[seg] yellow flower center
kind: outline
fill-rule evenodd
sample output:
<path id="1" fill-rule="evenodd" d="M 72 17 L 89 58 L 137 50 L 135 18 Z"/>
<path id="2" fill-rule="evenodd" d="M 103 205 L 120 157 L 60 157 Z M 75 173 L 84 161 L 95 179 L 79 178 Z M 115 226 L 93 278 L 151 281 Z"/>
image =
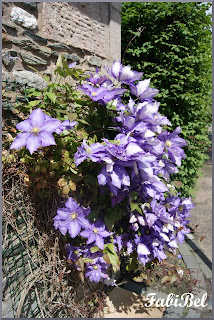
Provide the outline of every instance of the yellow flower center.
<path id="1" fill-rule="evenodd" d="M 93 91 L 92 96 L 97 96 L 97 94 L 98 93 L 94 92 Z"/>
<path id="2" fill-rule="evenodd" d="M 98 268 L 98 266 L 95 265 L 94 268 L 96 271 Z"/>
<path id="3" fill-rule="evenodd" d="M 77 250 L 76 251 L 75 249 L 74 253 L 77 257 L 79 253 Z"/>
<path id="4" fill-rule="evenodd" d="M 37 133 L 41 130 L 37 127 L 34 127 L 32 131 L 32 132 L 36 134 Z"/>
<path id="5" fill-rule="evenodd" d="M 181 211 L 183 210 L 183 206 L 179 206 L 178 208 L 180 212 Z"/>
<path id="6" fill-rule="evenodd" d="M 172 144 L 170 140 L 166 140 L 165 144 L 167 147 L 171 147 Z"/>
<path id="7" fill-rule="evenodd" d="M 98 231 L 95 227 L 93 231 L 95 232 L 93 233 L 98 233 Z"/>
<path id="8" fill-rule="evenodd" d="M 118 145 L 120 145 L 120 141 L 121 143 L 120 139 L 116 139 L 118 140 L 115 140 L 115 144 Z"/>
<path id="9" fill-rule="evenodd" d="M 78 215 L 74 212 L 72 212 L 71 215 L 71 219 L 74 220 L 77 216 Z"/>
<path id="10" fill-rule="evenodd" d="M 92 152 L 90 147 L 89 146 L 86 150 L 87 153 L 90 154 L 92 153 L 90 152 Z"/>

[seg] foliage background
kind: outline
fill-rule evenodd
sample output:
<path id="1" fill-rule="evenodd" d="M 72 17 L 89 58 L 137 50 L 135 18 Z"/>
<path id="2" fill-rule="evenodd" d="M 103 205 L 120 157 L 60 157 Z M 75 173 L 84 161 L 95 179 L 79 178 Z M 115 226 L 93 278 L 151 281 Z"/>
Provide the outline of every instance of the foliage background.
<path id="1" fill-rule="evenodd" d="M 173 175 L 174 180 L 182 182 L 176 184 L 183 196 L 187 196 L 191 195 L 196 181 L 199 175 L 199 171 L 207 157 L 206 152 L 209 145 L 207 126 L 211 123 L 211 70 L 212 66 L 211 45 L 212 40 L 211 25 L 211 14 L 207 14 L 207 10 L 211 7 L 211 3 L 204 4 L 198 3 L 157 3 L 135 2 L 127 2 L 122 4 L 122 49 L 123 65 L 129 64 L 135 70 L 144 72 L 144 78 L 151 78 L 151 86 L 160 90 L 158 95 L 155 97 L 160 103 L 160 112 L 169 118 L 172 124 L 172 130 L 179 125 L 181 128 L 182 137 L 188 142 L 188 146 L 184 148 L 187 158 L 183 160 L 178 174 Z"/>

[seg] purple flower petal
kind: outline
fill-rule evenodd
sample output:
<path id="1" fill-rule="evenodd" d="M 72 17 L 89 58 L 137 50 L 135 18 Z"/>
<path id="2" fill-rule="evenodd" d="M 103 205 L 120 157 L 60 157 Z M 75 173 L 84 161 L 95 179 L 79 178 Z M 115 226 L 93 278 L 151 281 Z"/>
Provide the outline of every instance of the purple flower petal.
<path id="1" fill-rule="evenodd" d="M 41 146 L 44 147 L 52 145 L 56 145 L 56 143 L 54 139 L 54 138 L 50 132 L 41 132 L 43 133 L 39 134 L 39 136 L 41 139 Z"/>
<path id="2" fill-rule="evenodd" d="M 45 116 L 45 115 L 39 107 L 38 109 L 37 109 L 33 111 L 32 112 L 29 116 L 30 123 L 31 123 L 33 127 L 36 127 L 41 128 L 46 119 Z"/>
<path id="3" fill-rule="evenodd" d="M 31 134 L 28 138 L 26 142 L 26 147 L 29 151 L 31 154 L 38 149 L 41 145 L 41 138 L 35 135 Z"/>
<path id="4" fill-rule="evenodd" d="M 74 220 L 70 223 L 70 225 L 68 231 L 71 237 L 74 238 L 78 235 L 81 230 L 81 227 L 76 219 Z"/>
<path id="5" fill-rule="evenodd" d="M 28 132 L 32 131 L 33 128 L 32 125 L 31 125 L 29 120 L 25 120 L 21 122 L 16 125 L 16 128 L 21 131 Z"/>
<path id="6" fill-rule="evenodd" d="M 41 130 L 42 128 L 42 131 L 50 132 L 51 133 L 55 131 L 56 129 L 62 125 L 60 120 L 54 119 L 52 120 L 50 120 L 46 122 L 43 124 Z"/>
<path id="7" fill-rule="evenodd" d="M 24 146 L 26 146 L 26 141 L 30 136 L 32 134 L 28 133 L 21 133 L 17 134 L 17 135 L 15 139 L 12 143 L 10 147 L 10 149 L 18 149 Z"/>
<path id="8" fill-rule="evenodd" d="M 104 240 L 101 236 L 97 235 L 96 234 L 96 238 L 95 242 L 98 247 L 102 250 L 104 249 Z"/>

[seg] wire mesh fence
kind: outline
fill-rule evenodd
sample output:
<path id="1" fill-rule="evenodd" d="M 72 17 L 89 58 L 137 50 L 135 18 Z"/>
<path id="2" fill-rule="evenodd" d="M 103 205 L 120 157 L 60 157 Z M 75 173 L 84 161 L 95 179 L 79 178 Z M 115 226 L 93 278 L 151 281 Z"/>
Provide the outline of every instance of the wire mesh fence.
<path id="1" fill-rule="evenodd" d="M 30 288 L 27 294 L 24 295 L 23 289 L 27 284 L 35 269 L 36 269 L 36 265 L 32 263 L 29 255 L 26 250 L 26 243 L 31 247 L 35 245 L 34 241 L 30 240 L 30 239 L 26 242 L 28 235 L 28 227 L 26 214 L 27 214 L 22 206 L 18 209 L 15 209 L 20 200 L 15 197 L 17 196 L 11 196 L 13 191 L 11 184 L 8 190 L 8 182 L 13 177 L 11 173 L 11 177 L 7 176 L 5 181 L 3 178 L 3 189 L 5 186 L 3 201 L 3 223 L 2 227 L 3 239 L 3 249 L 2 253 L 3 265 L 3 275 L 6 279 L 6 283 L 4 295 L 10 295 L 11 302 L 12 306 L 13 316 L 16 317 L 18 312 L 21 317 L 39 318 L 41 316 L 41 312 L 37 302 L 37 298 L 35 288 Z M 15 124 L 17 120 L 14 113 L 12 112 L 15 106 L 21 102 L 29 102 L 27 95 L 27 84 L 23 86 L 22 93 L 19 91 L 20 87 L 15 81 L 3 80 L 2 83 L 2 95 L 3 117 L 3 122 L 5 122 L 5 128 L 8 124 Z M 9 212 L 8 207 L 12 208 Z"/>

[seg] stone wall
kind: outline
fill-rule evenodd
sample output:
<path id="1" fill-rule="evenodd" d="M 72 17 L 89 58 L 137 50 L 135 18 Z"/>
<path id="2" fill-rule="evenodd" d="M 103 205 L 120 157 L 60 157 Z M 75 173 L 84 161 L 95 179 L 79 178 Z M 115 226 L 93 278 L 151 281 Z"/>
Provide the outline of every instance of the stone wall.
<path id="1" fill-rule="evenodd" d="M 103 70 L 103 67 L 110 64 L 115 60 L 120 59 L 121 50 L 120 19 L 120 3 L 100 2 L 95 3 L 89 2 L 43 2 L 39 3 L 33 2 L 23 2 L 5 3 L 2 4 L 3 11 L 2 24 L 2 32 L 3 49 L 2 53 L 3 79 L 14 79 L 18 82 L 25 82 L 35 86 L 39 85 L 39 77 L 31 67 L 45 75 L 49 75 L 53 79 L 53 70 L 60 53 L 64 53 L 68 63 L 76 62 L 80 66 L 86 70 L 94 71 L 97 66 Z M 43 86 L 41 78 L 40 86 Z"/>

